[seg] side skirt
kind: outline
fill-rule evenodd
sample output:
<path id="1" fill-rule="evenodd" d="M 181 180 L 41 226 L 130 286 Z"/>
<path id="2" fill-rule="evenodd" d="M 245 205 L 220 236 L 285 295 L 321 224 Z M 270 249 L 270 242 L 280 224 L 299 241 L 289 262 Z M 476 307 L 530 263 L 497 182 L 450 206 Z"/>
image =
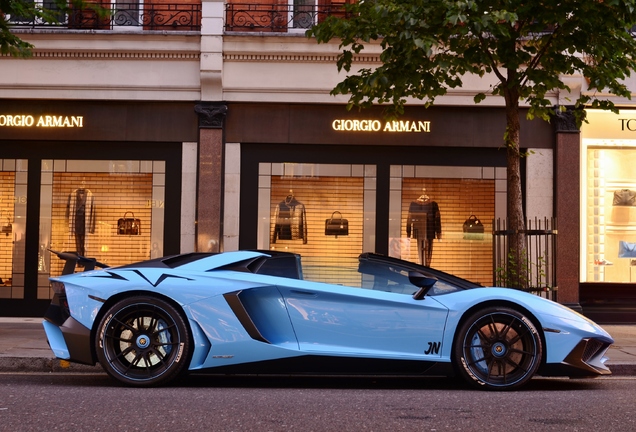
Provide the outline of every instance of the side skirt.
<path id="1" fill-rule="evenodd" d="M 392 360 L 322 356 L 305 355 L 297 357 L 248 363 L 228 366 L 222 366 L 196 371 L 203 372 L 230 374 L 299 374 L 368 375 L 411 375 L 434 376 L 454 376 L 454 370 L 451 363 L 430 362 L 409 360 Z"/>

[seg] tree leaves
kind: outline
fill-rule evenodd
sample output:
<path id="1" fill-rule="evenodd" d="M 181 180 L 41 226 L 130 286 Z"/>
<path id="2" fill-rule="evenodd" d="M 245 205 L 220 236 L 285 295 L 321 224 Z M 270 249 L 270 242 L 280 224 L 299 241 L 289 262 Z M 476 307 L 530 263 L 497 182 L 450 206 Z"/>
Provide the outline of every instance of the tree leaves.
<path id="1" fill-rule="evenodd" d="M 353 69 L 356 57 L 370 44 L 380 44 L 382 65 L 373 71 L 365 69 L 363 83 L 347 76 L 347 84 L 338 88 L 348 91 L 354 104 L 358 99 L 363 103 L 397 101 L 410 97 L 433 101 L 451 88 L 461 87 L 466 73 L 482 75 L 494 73 L 499 79 L 499 84 L 492 87 L 492 95 L 506 96 L 512 89 L 530 108 L 531 116 L 547 118 L 553 90 L 569 90 L 563 79 L 566 75 L 581 74 L 588 78 L 590 87 L 625 97 L 631 97 L 623 81 L 636 66 L 632 53 L 636 52 L 636 44 L 628 29 L 636 22 L 636 4 L 634 0 L 591 1 L 566 0 L 557 2 L 527 2 L 519 0 L 482 1 L 464 0 L 373 0 L 348 6 L 349 19 L 329 19 L 307 32 L 308 36 L 315 36 L 319 43 L 340 38 L 342 51 L 337 65 L 348 72 Z M 476 103 L 483 101 L 487 95 L 478 94 L 474 99 Z M 353 97 L 358 93 L 364 93 L 364 97 Z M 372 79 L 376 72 L 381 80 Z"/>
<path id="2" fill-rule="evenodd" d="M 10 17 L 26 17 L 51 23 L 58 22 L 60 13 L 65 13 L 72 7 L 82 8 L 83 7 L 89 7 L 100 14 L 109 13 L 97 3 L 89 4 L 83 0 L 52 0 L 48 3 L 36 2 L 32 0 L 0 0 L 0 54 L 7 54 L 14 57 L 30 57 L 32 54 L 33 45 L 24 41 L 11 31 Z"/>

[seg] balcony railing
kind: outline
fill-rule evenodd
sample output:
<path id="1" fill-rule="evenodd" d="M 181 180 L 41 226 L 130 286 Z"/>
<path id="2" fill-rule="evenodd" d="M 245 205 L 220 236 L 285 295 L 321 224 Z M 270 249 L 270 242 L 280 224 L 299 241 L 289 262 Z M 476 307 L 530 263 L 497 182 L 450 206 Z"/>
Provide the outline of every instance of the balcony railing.
<path id="1" fill-rule="evenodd" d="M 275 32 L 304 31 L 331 15 L 345 17 L 346 13 L 343 3 L 322 6 L 310 5 L 284 5 L 270 4 L 226 3 L 226 19 L 225 30 L 236 32 Z"/>
<path id="2" fill-rule="evenodd" d="M 41 19 L 32 17 L 8 17 L 13 28 L 59 28 L 103 30 L 127 30 L 196 31 L 201 30 L 201 4 L 158 4 L 146 3 L 141 5 L 137 2 L 126 3 L 119 2 L 104 6 L 104 13 L 98 14 L 94 9 L 73 9 L 69 13 L 58 16 L 58 22 L 52 23 L 45 22 Z"/>

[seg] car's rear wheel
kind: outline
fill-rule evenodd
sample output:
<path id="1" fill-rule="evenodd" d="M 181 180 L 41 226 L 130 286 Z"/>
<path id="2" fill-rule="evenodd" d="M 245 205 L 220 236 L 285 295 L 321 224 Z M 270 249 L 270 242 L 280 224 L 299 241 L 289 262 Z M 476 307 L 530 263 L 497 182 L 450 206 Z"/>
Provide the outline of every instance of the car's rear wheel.
<path id="1" fill-rule="evenodd" d="M 541 363 L 542 353 L 542 340 L 536 328 L 529 318 L 517 310 L 505 307 L 490 307 L 470 315 L 462 324 L 455 339 L 453 352 L 459 374 L 467 381 L 475 387 L 496 390 L 506 390 L 520 387 L 533 377 Z"/>
<path id="2" fill-rule="evenodd" d="M 109 375 L 128 385 L 137 386 L 153 386 L 166 384 L 185 371 L 190 357 L 191 339 L 189 328 L 180 313 L 170 303 L 151 296 L 136 296 L 122 300 L 110 307 L 101 320 L 96 335 L 96 352 L 99 362 Z"/>

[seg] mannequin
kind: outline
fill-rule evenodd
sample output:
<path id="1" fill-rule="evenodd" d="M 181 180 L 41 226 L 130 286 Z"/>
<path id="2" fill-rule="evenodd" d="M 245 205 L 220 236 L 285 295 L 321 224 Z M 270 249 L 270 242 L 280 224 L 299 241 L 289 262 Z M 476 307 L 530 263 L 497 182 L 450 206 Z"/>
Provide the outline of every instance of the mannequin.
<path id="1" fill-rule="evenodd" d="M 305 206 L 294 197 L 292 189 L 288 196 L 276 206 L 274 218 L 275 224 L 270 243 L 274 244 L 278 240 L 302 240 L 305 245 L 307 242 L 307 219 Z"/>
<path id="2" fill-rule="evenodd" d="M 423 189 L 423 193 L 414 201 L 410 203 L 406 227 L 406 231 L 407 237 L 411 237 L 417 239 L 417 244 L 420 262 L 422 265 L 429 266 L 431 265 L 433 249 L 433 241 L 436 237 L 441 240 L 441 218 L 438 204 L 429 197 L 426 193 L 426 189 Z"/>
<path id="3" fill-rule="evenodd" d="M 66 217 L 69 223 L 69 233 L 75 237 L 76 252 L 80 255 L 85 256 L 85 247 L 86 233 L 95 233 L 95 219 L 94 198 L 92 192 L 88 189 L 84 188 L 82 184 L 82 188 L 76 189 L 72 191 L 68 198 L 66 213 Z"/>

